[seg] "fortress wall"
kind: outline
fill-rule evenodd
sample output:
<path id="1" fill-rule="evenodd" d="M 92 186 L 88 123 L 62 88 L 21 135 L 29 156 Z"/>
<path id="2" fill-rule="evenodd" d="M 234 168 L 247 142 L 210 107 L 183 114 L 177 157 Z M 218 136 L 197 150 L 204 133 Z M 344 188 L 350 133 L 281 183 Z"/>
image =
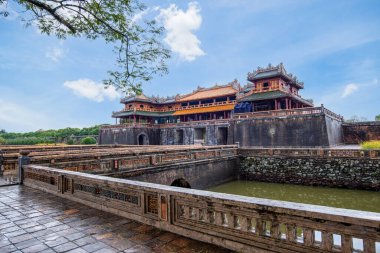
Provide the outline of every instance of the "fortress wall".
<path id="1" fill-rule="evenodd" d="M 241 179 L 275 183 L 284 183 L 317 186 L 337 187 L 344 188 L 372 190 L 380 191 L 380 159 L 359 158 L 336 157 L 332 158 L 308 157 L 247 157 L 242 160 L 239 174 Z"/>
<path id="2" fill-rule="evenodd" d="M 143 133 L 148 137 L 150 145 L 189 145 L 202 143 L 205 145 L 216 145 L 235 144 L 237 141 L 243 147 L 251 146 L 272 147 L 325 147 L 334 146 L 342 143 L 342 133 L 340 121 L 324 114 L 313 114 L 311 115 L 294 115 L 278 117 L 258 118 L 251 118 L 240 120 L 232 120 L 228 122 L 196 122 L 185 125 L 157 125 L 148 127 L 127 127 L 123 128 L 119 126 L 112 129 L 106 128 L 101 130 L 100 140 L 100 144 L 125 144 L 134 145 L 138 144 L 137 140 L 139 135 Z"/>
<path id="3" fill-rule="evenodd" d="M 327 116 L 321 115 L 290 116 L 284 117 L 279 117 L 252 119 L 247 119 L 235 122 L 234 127 L 234 141 L 239 142 L 241 147 L 256 146 L 268 147 L 272 146 L 283 147 L 305 147 L 328 146 L 339 142 L 339 124 L 326 119 Z"/>
<path id="4" fill-rule="evenodd" d="M 160 145 L 160 129 L 155 128 L 143 127 L 137 127 L 131 128 L 127 127 L 125 128 L 110 129 L 104 128 L 106 129 L 101 129 L 100 134 L 100 144 L 117 144 L 134 145 L 138 145 L 138 137 L 140 134 L 144 134 L 148 137 L 149 141 L 149 145 Z"/>
<path id="5" fill-rule="evenodd" d="M 349 144 L 356 144 L 360 143 L 364 141 L 373 140 L 380 140 L 380 121 L 371 121 L 373 122 L 368 122 L 348 123 L 344 123 L 342 126 L 344 143 Z"/>

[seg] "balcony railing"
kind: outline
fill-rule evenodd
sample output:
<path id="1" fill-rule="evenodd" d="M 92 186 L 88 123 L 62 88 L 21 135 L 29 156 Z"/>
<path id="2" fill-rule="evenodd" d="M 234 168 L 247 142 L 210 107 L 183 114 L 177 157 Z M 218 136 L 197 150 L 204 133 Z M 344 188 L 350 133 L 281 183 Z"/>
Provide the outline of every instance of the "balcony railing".
<path id="1" fill-rule="evenodd" d="M 236 119 L 260 118 L 265 117 L 278 117 L 285 116 L 306 115 L 321 114 L 325 114 L 342 122 L 343 118 L 343 117 L 321 106 L 322 107 L 309 107 L 293 109 L 284 110 L 284 109 L 279 110 L 261 111 L 257 112 L 239 113 L 234 114 L 233 118 Z"/>
<path id="2" fill-rule="evenodd" d="M 217 106 L 226 105 L 234 105 L 236 102 L 236 100 L 231 100 L 229 101 L 214 102 L 212 103 L 200 104 L 185 106 L 178 106 L 170 108 L 154 108 L 142 107 L 144 108 L 136 107 L 126 108 L 120 111 L 115 111 L 114 110 L 113 115 L 119 114 L 118 113 L 135 111 L 152 112 L 169 112 L 185 110 L 200 108 L 204 108 Z"/>

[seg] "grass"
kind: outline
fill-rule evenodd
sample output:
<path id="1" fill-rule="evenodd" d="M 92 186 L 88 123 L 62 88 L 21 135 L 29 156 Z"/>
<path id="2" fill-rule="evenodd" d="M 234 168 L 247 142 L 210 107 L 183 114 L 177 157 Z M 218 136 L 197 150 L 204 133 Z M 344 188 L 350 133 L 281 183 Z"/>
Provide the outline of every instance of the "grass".
<path id="1" fill-rule="evenodd" d="M 368 141 L 361 143 L 362 150 L 363 149 L 380 149 L 380 140 L 376 140 L 378 141 Z"/>

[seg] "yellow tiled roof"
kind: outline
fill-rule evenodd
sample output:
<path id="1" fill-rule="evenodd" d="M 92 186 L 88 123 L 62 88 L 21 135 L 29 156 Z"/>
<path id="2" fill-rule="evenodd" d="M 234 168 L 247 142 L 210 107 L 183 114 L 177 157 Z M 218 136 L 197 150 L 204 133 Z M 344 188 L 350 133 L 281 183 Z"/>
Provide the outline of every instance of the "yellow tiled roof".
<path id="1" fill-rule="evenodd" d="M 197 100 L 211 98 L 230 95 L 235 95 L 238 91 L 238 90 L 231 86 L 218 86 L 213 88 L 197 90 L 190 94 L 182 96 L 179 100 L 176 100 L 181 102 L 186 101 Z"/>
<path id="2" fill-rule="evenodd" d="M 213 106 L 207 107 L 197 108 L 182 110 L 177 111 L 173 113 L 173 116 L 194 114 L 203 113 L 213 112 L 224 111 L 229 111 L 234 109 L 234 104 L 230 104 L 228 105 Z"/>

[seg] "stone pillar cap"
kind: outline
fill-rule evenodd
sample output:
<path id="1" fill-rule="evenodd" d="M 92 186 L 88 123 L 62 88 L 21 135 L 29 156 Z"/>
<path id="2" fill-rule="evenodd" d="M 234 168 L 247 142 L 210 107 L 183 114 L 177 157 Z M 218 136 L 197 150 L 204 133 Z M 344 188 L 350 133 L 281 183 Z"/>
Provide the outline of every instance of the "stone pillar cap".
<path id="1" fill-rule="evenodd" d="M 20 150 L 20 152 L 19 152 L 22 156 L 26 156 L 30 154 L 30 151 L 24 150 Z"/>

